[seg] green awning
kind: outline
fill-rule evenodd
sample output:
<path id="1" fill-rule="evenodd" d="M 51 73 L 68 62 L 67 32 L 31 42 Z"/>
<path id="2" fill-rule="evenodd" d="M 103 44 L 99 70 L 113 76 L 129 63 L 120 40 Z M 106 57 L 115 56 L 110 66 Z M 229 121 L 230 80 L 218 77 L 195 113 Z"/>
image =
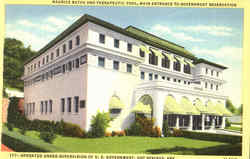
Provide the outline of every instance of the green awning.
<path id="1" fill-rule="evenodd" d="M 190 102 L 187 98 L 183 97 L 181 100 L 180 105 L 185 111 L 187 114 L 196 115 L 200 115 L 200 113 L 196 108 L 191 102 L 191 100 Z"/>
<path id="2" fill-rule="evenodd" d="M 164 57 L 160 51 L 153 48 L 150 49 L 154 52 L 155 55 L 161 58 L 165 58 Z"/>
<path id="3" fill-rule="evenodd" d="M 217 102 L 216 105 L 216 109 L 222 113 L 224 117 L 225 116 L 232 116 L 232 113 L 226 108 L 224 106 L 221 102 Z"/>
<path id="4" fill-rule="evenodd" d="M 182 115 L 186 114 L 185 110 L 178 104 L 174 97 L 170 96 L 167 96 L 165 101 L 164 110 L 164 114 L 184 114 Z"/>
<path id="5" fill-rule="evenodd" d="M 184 61 L 192 67 L 196 67 L 195 66 L 191 61 L 186 60 Z"/>
<path id="6" fill-rule="evenodd" d="M 176 59 L 173 57 L 174 56 L 167 53 L 163 54 L 166 55 L 170 61 L 172 61 L 176 62 Z"/>
<path id="7" fill-rule="evenodd" d="M 151 51 L 144 45 L 140 45 L 140 49 L 144 52 L 148 54 L 151 54 Z"/>
<path id="8" fill-rule="evenodd" d="M 109 107 L 109 109 L 123 109 L 124 107 L 124 105 L 119 98 L 120 97 L 114 96 L 112 96 L 110 100 Z"/>
<path id="9" fill-rule="evenodd" d="M 195 106 L 200 112 L 205 114 L 208 113 L 208 108 L 203 104 L 201 100 L 197 99 L 195 102 Z"/>
<path id="10" fill-rule="evenodd" d="M 208 113 L 206 114 L 215 115 L 222 116 L 223 115 L 216 107 L 216 105 L 215 105 L 210 101 L 207 102 Z"/>
<path id="11" fill-rule="evenodd" d="M 180 63 L 186 65 L 184 64 L 188 64 L 184 61 L 184 59 L 177 56 L 174 57 L 178 60 L 179 60 Z"/>
<path id="12" fill-rule="evenodd" d="M 138 102 L 137 103 L 132 110 L 132 112 L 138 113 L 151 114 L 152 110 L 150 105 L 148 104 L 146 105 L 144 104 L 140 101 Z"/>

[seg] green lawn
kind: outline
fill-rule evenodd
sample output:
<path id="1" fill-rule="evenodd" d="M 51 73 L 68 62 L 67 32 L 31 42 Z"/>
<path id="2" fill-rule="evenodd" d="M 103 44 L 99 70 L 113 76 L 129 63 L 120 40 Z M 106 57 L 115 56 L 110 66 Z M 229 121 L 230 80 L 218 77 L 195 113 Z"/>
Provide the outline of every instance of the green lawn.
<path id="1" fill-rule="evenodd" d="M 155 138 L 151 137 L 134 137 L 130 136 L 120 137 L 115 137 L 93 138 L 79 138 L 65 137 L 58 135 L 57 136 L 53 143 L 53 150 L 58 150 L 55 152 L 60 152 L 61 149 L 64 152 L 74 152 L 97 153 L 122 153 L 145 154 L 173 154 L 186 155 L 184 154 L 193 155 L 231 155 L 240 155 L 241 148 L 241 144 L 232 144 L 210 141 L 206 141 L 191 139 L 180 137 Z M 27 131 L 25 136 L 31 138 L 42 144 L 46 144 L 41 140 L 39 138 L 39 133 L 35 131 Z M 14 133 L 21 135 L 15 127 Z M 3 131 L 8 131 L 5 127 Z"/>
<path id="2" fill-rule="evenodd" d="M 226 127 L 225 129 L 238 131 L 242 131 L 240 127 L 235 127 L 229 126 L 231 127 Z"/>

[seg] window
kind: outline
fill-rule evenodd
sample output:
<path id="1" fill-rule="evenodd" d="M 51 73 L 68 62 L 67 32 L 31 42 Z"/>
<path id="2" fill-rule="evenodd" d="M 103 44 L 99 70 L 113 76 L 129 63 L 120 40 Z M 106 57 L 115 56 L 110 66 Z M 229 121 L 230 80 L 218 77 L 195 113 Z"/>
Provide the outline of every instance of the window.
<path id="1" fill-rule="evenodd" d="M 208 74 L 208 68 L 206 68 L 206 74 Z"/>
<path id="2" fill-rule="evenodd" d="M 211 89 L 213 89 L 213 84 L 210 85 Z"/>
<path id="3" fill-rule="evenodd" d="M 155 81 L 156 80 L 158 79 L 158 75 L 156 73 L 154 76 Z"/>
<path id="4" fill-rule="evenodd" d="M 178 80 L 179 83 L 181 83 L 181 80 Z"/>
<path id="5" fill-rule="evenodd" d="M 72 40 L 70 40 L 69 43 L 69 50 L 73 49 L 72 48 Z"/>
<path id="6" fill-rule="evenodd" d="M 71 112 L 71 97 L 68 97 L 68 112 Z"/>
<path id="7" fill-rule="evenodd" d="M 66 44 L 63 44 L 63 53 L 66 53 Z"/>
<path id="8" fill-rule="evenodd" d="M 98 66 L 103 67 L 105 67 L 105 58 L 103 57 L 98 57 Z"/>
<path id="9" fill-rule="evenodd" d="M 144 80 L 145 78 L 145 72 L 141 72 L 141 80 Z"/>
<path id="10" fill-rule="evenodd" d="M 162 80 L 165 80 L 165 76 L 162 76 Z"/>
<path id="11" fill-rule="evenodd" d="M 174 79 L 174 82 L 178 81 L 176 80 L 178 79 Z"/>
<path id="12" fill-rule="evenodd" d="M 45 101 L 45 115 L 47 113 L 48 109 L 48 101 Z"/>
<path id="13" fill-rule="evenodd" d="M 78 36 L 80 35 L 76 36 L 76 46 L 80 45 L 80 36 Z"/>
<path id="14" fill-rule="evenodd" d="M 218 85 L 216 85 L 216 90 L 218 90 Z"/>
<path id="15" fill-rule="evenodd" d="M 114 39 L 114 46 L 115 48 L 119 48 L 119 40 L 118 39 Z"/>
<path id="16" fill-rule="evenodd" d="M 47 55 L 46 58 L 46 63 L 50 62 L 49 61 L 49 55 Z"/>
<path id="17" fill-rule="evenodd" d="M 164 58 L 162 58 L 162 67 L 166 68 L 170 68 L 170 61 L 167 56 L 166 57 L 163 53 Z"/>
<path id="18" fill-rule="evenodd" d="M 105 35 L 103 34 L 99 34 L 99 43 L 105 44 Z"/>
<path id="19" fill-rule="evenodd" d="M 51 59 L 52 61 L 54 57 L 54 53 L 52 51 L 51 55 Z"/>
<path id="20" fill-rule="evenodd" d="M 33 65 L 31 65 L 31 71 L 33 71 Z"/>
<path id="21" fill-rule="evenodd" d="M 34 65 L 34 71 L 36 68 L 36 62 Z"/>
<path id="22" fill-rule="evenodd" d="M 57 48 L 56 52 L 56 56 L 57 58 L 60 54 L 60 50 L 61 49 Z"/>
<path id="23" fill-rule="evenodd" d="M 140 49 L 140 57 L 145 57 L 145 52 Z"/>
<path id="24" fill-rule="evenodd" d="M 133 44 L 129 43 L 127 45 L 127 50 L 128 52 L 132 52 L 132 45 Z"/>
<path id="25" fill-rule="evenodd" d="M 149 73 L 149 80 L 153 80 L 153 74 L 151 73 Z"/>
<path id="26" fill-rule="evenodd" d="M 211 76 L 213 76 L 213 72 L 215 71 L 211 70 Z"/>
<path id="27" fill-rule="evenodd" d="M 72 61 L 69 61 L 68 64 L 68 70 L 71 71 L 72 69 Z"/>
<path id="28" fill-rule="evenodd" d="M 127 72 L 132 73 L 132 65 L 131 64 L 127 64 Z"/>
<path id="29" fill-rule="evenodd" d="M 184 64 L 184 73 L 191 74 L 191 68 L 189 64 Z"/>
<path id="30" fill-rule="evenodd" d="M 65 110 L 65 99 L 63 98 L 61 98 L 61 110 L 64 114 Z"/>
<path id="31" fill-rule="evenodd" d="M 66 69 L 65 63 L 64 65 L 63 63 L 62 69 L 62 73 L 65 73 Z"/>
<path id="32" fill-rule="evenodd" d="M 35 103 L 33 103 L 33 115 L 35 112 Z"/>
<path id="33" fill-rule="evenodd" d="M 80 59 L 80 64 L 84 64 L 87 63 L 87 55 L 83 55 L 85 56 L 81 56 Z"/>
<path id="34" fill-rule="evenodd" d="M 117 61 L 113 61 L 113 69 L 115 70 L 119 70 L 119 62 Z"/>
<path id="35" fill-rule="evenodd" d="M 76 96 L 74 98 L 75 112 L 78 113 L 79 111 L 79 98 L 80 97 Z"/>
<path id="36" fill-rule="evenodd" d="M 188 85 L 190 85 L 190 82 L 188 82 Z"/>
<path id="37" fill-rule="evenodd" d="M 186 81 L 184 81 L 184 84 L 186 84 Z"/>
<path id="38" fill-rule="evenodd" d="M 52 113 L 52 102 L 53 104 L 52 100 L 49 100 L 49 112 Z"/>
<path id="39" fill-rule="evenodd" d="M 38 61 L 38 67 L 40 67 L 40 61 Z"/>
<path id="40" fill-rule="evenodd" d="M 45 63 L 45 58 L 44 56 L 42 64 L 44 65 Z"/>
<path id="41" fill-rule="evenodd" d="M 206 81 L 205 84 L 205 88 L 207 88 L 208 83 Z"/>
<path id="42" fill-rule="evenodd" d="M 158 65 L 158 57 L 152 52 L 153 53 L 149 54 L 149 64 L 156 65 Z"/>
<path id="43" fill-rule="evenodd" d="M 79 68 L 79 58 L 75 59 L 75 67 L 78 68 Z"/>
<path id="44" fill-rule="evenodd" d="M 167 80 L 170 81 L 170 77 L 167 77 Z"/>
<path id="45" fill-rule="evenodd" d="M 175 59 L 177 60 L 174 62 L 174 70 L 176 71 L 180 71 L 181 66 L 179 60 Z"/>
<path id="46" fill-rule="evenodd" d="M 219 73 L 218 71 L 216 76 L 219 77 Z"/>

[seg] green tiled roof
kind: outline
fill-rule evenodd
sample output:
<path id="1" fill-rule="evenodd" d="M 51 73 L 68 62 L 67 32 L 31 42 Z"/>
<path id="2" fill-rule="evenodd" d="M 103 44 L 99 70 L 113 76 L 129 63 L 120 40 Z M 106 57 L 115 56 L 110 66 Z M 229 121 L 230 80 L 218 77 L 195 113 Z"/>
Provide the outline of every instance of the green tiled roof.
<path id="1" fill-rule="evenodd" d="M 222 65 L 211 62 L 202 58 L 198 59 L 197 58 L 194 62 L 194 64 L 204 63 L 210 65 L 223 69 L 227 69 L 227 67 L 223 66 Z"/>
<path id="2" fill-rule="evenodd" d="M 109 103 L 109 109 L 123 109 L 124 108 L 124 104 L 121 102 L 120 98 L 116 96 L 112 96 Z"/>
<path id="3" fill-rule="evenodd" d="M 168 50 L 178 55 L 183 56 L 187 58 L 194 59 L 196 59 L 194 55 L 188 51 L 183 47 L 168 41 L 154 35 L 146 32 L 137 28 L 133 27 L 134 26 L 130 26 L 126 28 L 127 31 L 132 33 L 139 37 L 141 41 L 142 41 L 148 44 L 153 46 L 164 50 Z"/>

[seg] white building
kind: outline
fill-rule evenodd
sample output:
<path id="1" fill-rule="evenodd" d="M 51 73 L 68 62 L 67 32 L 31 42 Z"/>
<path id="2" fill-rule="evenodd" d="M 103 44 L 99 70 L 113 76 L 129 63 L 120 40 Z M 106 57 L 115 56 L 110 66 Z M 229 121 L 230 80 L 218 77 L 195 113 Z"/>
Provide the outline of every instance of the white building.
<path id="1" fill-rule="evenodd" d="M 156 126 L 162 127 L 163 121 L 168 119 L 169 126 L 179 128 L 193 130 L 198 130 L 212 129 L 216 127 L 224 128 L 225 124 L 225 116 L 229 116 L 232 114 L 225 109 L 225 101 L 227 97 L 222 94 L 223 85 L 225 82 L 222 75 L 223 70 L 227 68 L 220 65 L 203 59 L 199 59 L 189 52 L 183 47 L 170 42 L 131 26 L 124 29 L 89 15 L 84 15 L 62 33 L 40 50 L 38 55 L 26 62 L 23 77 L 25 87 L 24 88 L 25 112 L 29 119 L 53 120 L 57 121 L 62 119 L 67 122 L 75 123 L 85 130 L 89 130 L 92 116 L 98 111 L 110 111 L 114 119 L 109 130 L 119 130 L 128 127 L 130 123 L 134 121 L 134 113 L 152 114 L 156 122 Z"/>

